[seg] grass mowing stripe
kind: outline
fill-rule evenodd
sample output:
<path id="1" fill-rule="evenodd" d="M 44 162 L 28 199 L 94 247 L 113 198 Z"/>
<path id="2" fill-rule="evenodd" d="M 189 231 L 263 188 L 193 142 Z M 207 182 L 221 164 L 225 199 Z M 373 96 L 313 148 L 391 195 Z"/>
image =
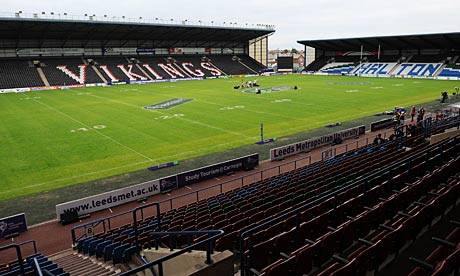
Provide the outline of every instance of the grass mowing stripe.
<path id="1" fill-rule="evenodd" d="M 297 91 L 276 92 L 257 95 L 233 90 L 233 83 L 240 84 L 241 79 L 225 79 L 108 87 L 92 87 L 77 89 L 0 95 L 0 154 L 0 176 L 2 189 L 0 200 L 11 198 L 138 170 L 145 170 L 147 159 L 111 141 L 97 132 L 78 130 L 81 124 L 51 111 L 29 98 L 36 98 L 40 101 L 91 126 L 102 125 L 107 127 L 99 131 L 159 163 L 192 158 L 251 144 L 259 139 L 260 122 L 264 124 L 265 137 L 280 137 L 291 135 L 301 138 L 306 131 L 331 123 L 359 118 L 365 115 L 391 110 L 396 106 L 407 106 L 435 100 L 443 90 L 451 92 L 454 86 L 459 86 L 458 81 L 418 80 L 416 85 L 409 79 L 361 78 L 359 83 L 355 77 L 327 76 L 284 75 L 272 77 L 258 77 L 259 83 L 265 88 L 281 86 L 299 86 Z M 159 112 L 143 112 L 142 107 L 172 99 L 173 98 L 193 98 L 192 102 Z M 15 192 L 13 189 L 34 184 L 53 183 Z M 355 89 L 358 93 L 346 93 Z M 233 108 L 245 105 L 244 109 Z M 98 97 L 88 97 L 89 93 Z M 440 110 L 437 106 L 433 111 Z"/>
<path id="2" fill-rule="evenodd" d="M 59 182 L 73 179 L 77 179 L 82 177 L 100 173 L 119 169 L 134 166 L 151 162 L 152 161 L 142 161 L 144 162 L 139 162 L 131 164 L 115 167 L 103 170 L 95 171 L 74 176 L 66 178 L 58 179 L 51 181 L 40 183 L 25 186 L 19 187 L 21 188 L 9 189 L 10 190 L 0 192 L 0 194 L 5 194 L 14 191 L 18 191 L 35 187 L 37 187 Z"/>
<path id="3" fill-rule="evenodd" d="M 91 129 L 100 135 L 127 149 L 148 160 L 149 161 L 155 161 L 155 160 L 137 151 L 130 147 L 125 145 L 111 137 L 106 135 L 106 134 L 101 133 L 99 130 L 92 128 L 91 127 L 76 119 L 67 114 L 63 113 L 63 112 L 44 103 L 38 100 L 34 99 L 32 99 L 36 102 L 47 107 L 47 108 L 56 112 L 76 122 L 89 129 Z"/>
<path id="4" fill-rule="evenodd" d="M 189 122 L 193 124 L 197 124 L 205 127 L 215 129 L 224 132 L 232 134 L 238 136 L 246 137 L 247 138 L 251 138 L 251 137 L 238 132 L 235 132 L 231 131 L 218 127 L 208 124 L 193 120 L 182 117 L 178 117 L 178 119 L 183 120 Z M 110 101 L 112 101 L 139 109 L 139 108 L 143 109 L 143 107 L 141 107 L 134 105 L 118 101 L 103 97 L 100 96 L 90 95 L 91 96 L 99 98 Z M 160 110 L 153 110 L 149 109 L 145 111 L 157 113 L 164 115 L 167 115 L 167 113 L 159 111 Z"/>

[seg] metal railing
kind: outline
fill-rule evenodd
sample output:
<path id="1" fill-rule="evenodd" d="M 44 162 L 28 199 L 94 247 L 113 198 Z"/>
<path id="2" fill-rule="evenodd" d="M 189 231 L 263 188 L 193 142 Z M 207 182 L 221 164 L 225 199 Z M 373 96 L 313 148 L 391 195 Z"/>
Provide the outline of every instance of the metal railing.
<path id="1" fill-rule="evenodd" d="M 296 240 L 298 241 L 301 219 L 300 219 L 302 211 L 306 210 L 309 208 L 336 196 L 342 192 L 346 191 L 351 188 L 356 186 L 363 185 L 363 192 L 368 190 L 368 181 L 379 175 L 387 175 L 387 179 L 390 180 L 392 172 L 404 166 L 410 173 L 413 165 L 411 161 L 421 157 L 426 157 L 433 152 L 440 152 L 430 159 L 427 158 L 427 162 L 431 161 L 436 162 L 442 159 L 443 151 L 443 145 L 448 141 L 444 141 L 426 150 L 404 158 L 372 172 L 346 182 L 338 187 L 317 196 L 311 201 L 304 205 L 280 215 L 275 218 L 254 227 L 245 231 L 240 235 L 239 244 L 240 252 L 246 252 L 247 248 L 249 252 L 248 259 L 249 269 L 254 257 L 252 251 L 253 244 L 252 239 L 252 235 L 256 232 L 266 229 L 270 226 L 290 217 L 296 216 Z M 245 254 L 240 254 L 240 266 L 241 276 L 245 276 Z M 456 143 L 460 142 L 458 139 L 453 139 Z M 245 243 L 245 238 L 248 241 Z M 245 249 L 245 244 L 248 246 Z"/>
<path id="2" fill-rule="evenodd" d="M 149 234 L 149 239 L 154 235 L 156 239 L 163 235 L 170 235 L 174 236 L 181 235 L 186 235 L 188 236 L 208 234 L 207 238 L 194 244 L 190 244 L 183 248 L 179 250 L 168 255 L 147 263 L 143 265 L 126 272 L 120 274 L 119 276 L 124 276 L 133 275 L 144 270 L 149 269 L 153 270 L 153 267 L 157 265 L 158 267 L 158 276 L 164 276 L 163 267 L 163 263 L 166 261 L 188 252 L 189 252 L 193 249 L 205 244 L 206 244 L 206 259 L 205 264 L 212 264 L 211 254 L 213 254 L 213 245 L 216 239 L 223 236 L 224 232 L 221 230 L 204 230 L 202 231 L 191 231 L 169 232 L 153 232 Z"/>
<path id="3" fill-rule="evenodd" d="M 193 198 L 193 200 L 198 201 L 202 199 L 200 195 L 205 194 L 204 198 L 209 196 L 210 191 L 214 190 L 216 194 L 220 194 L 224 192 L 229 191 L 238 187 L 243 187 L 265 179 L 278 174 L 285 173 L 310 165 L 319 160 L 313 161 L 312 156 L 311 155 L 265 169 L 258 172 L 250 173 L 240 177 L 220 183 L 208 186 L 201 189 L 183 194 L 164 200 L 157 202 L 159 204 L 160 212 L 169 209 L 180 208 L 174 204 L 188 198 Z M 112 221 L 118 219 L 122 216 L 131 214 L 134 211 L 130 210 L 118 214 L 79 225 L 72 228 L 72 240 L 75 245 L 79 239 L 89 236 L 85 233 L 83 233 L 78 237 L 76 236 L 76 232 L 83 228 L 91 227 L 95 228 L 100 226 L 102 234 L 113 228 L 112 227 Z M 338 145 L 332 148 L 334 155 L 342 154 L 373 143 L 373 138 L 366 137 L 350 143 Z M 141 218 L 144 219 L 144 210 L 151 205 L 145 205 L 139 209 L 141 213 Z M 393 133 L 393 129 L 383 132 L 383 138 L 386 138 L 389 133 Z"/>
<path id="4" fill-rule="evenodd" d="M 39 263 L 37 259 L 38 258 L 33 258 L 33 261 L 32 266 L 37 276 L 43 276 L 43 272 L 42 271 Z"/>
<path id="5" fill-rule="evenodd" d="M 156 228 L 157 226 L 157 231 L 161 231 L 161 224 L 160 207 L 159 203 L 155 202 L 154 202 L 147 205 L 138 207 L 136 208 L 132 211 L 133 219 L 133 226 L 135 237 L 137 250 L 141 250 L 139 249 L 142 248 L 139 243 L 139 235 L 138 231 L 137 214 L 139 210 L 141 212 L 142 220 L 143 218 L 143 210 L 152 206 L 155 206 L 157 214 L 156 215 L 157 223 Z"/>
<path id="6" fill-rule="evenodd" d="M 14 248 L 16 252 L 17 261 L 19 266 L 20 275 L 26 275 L 25 272 L 24 268 L 23 257 L 21 249 L 21 246 L 23 246 L 30 243 L 33 245 L 34 253 L 38 253 L 37 252 L 36 242 L 33 240 L 29 240 L 16 244 L 12 244 L 0 247 L 0 251 L 8 250 L 9 249 Z"/>
<path id="7" fill-rule="evenodd" d="M 135 208 L 135 209 L 127 211 L 114 215 L 108 217 L 95 220 L 82 224 L 72 227 L 71 232 L 73 246 L 75 246 L 80 239 L 95 235 L 97 231 L 96 227 L 101 226 L 102 228 L 100 233 L 106 233 L 107 231 L 112 229 L 113 220 L 121 217 L 122 216 L 132 214 L 133 224 L 134 229 L 136 236 L 136 245 L 138 241 L 138 235 L 137 231 L 138 229 L 137 225 L 138 219 L 138 214 L 140 211 L 140 220 L 144 220 L 145 216 L 144 209 L 155 206 L 157 210 L 156 217 L 158 220 L 158 227 L 161 227 L 160 216 L 160 206 L 158 202 L 154 202 L 149 204 Z M 81 230 L 82 228 L 86 230 L 77 237 L 77 232 Z M 87 228 L 92 228 L 91 235 L 86 232 Z"/>

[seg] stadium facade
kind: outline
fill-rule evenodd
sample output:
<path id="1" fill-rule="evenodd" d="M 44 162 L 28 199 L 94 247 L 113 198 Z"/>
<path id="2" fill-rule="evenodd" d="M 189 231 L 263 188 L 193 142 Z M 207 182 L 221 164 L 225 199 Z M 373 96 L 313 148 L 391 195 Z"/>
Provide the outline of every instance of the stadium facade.
<path id="1" fill-rule="evenodd" d="M 428 34 L 349 38 L 314 40 L 303 40 L 297 41 L 306 48 L 311 46 L 315 51 L 315 58 L 306 69 L 306 71 L 337 75 L 381 76 L 396 77 L 451 79 L 458 80 L 460 76 L 459 58 L 460 54 L 460 33 L 440 33 L 438 34 Z"/>

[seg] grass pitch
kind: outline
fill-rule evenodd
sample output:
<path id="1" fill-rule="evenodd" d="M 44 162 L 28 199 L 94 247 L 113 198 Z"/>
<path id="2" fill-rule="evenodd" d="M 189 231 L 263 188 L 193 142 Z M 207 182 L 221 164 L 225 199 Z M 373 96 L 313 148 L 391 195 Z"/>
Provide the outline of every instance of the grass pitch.
<path id="1" fill-rule="evenodd" d="M 451 91 L 459 82 L 416 79 L 397 79 L 285 75 L 257 78 L 261 88 L 284 86 L 296 86 L 300 89 L 259 94 L 247 93 L 232 88 L 241 83 L 241 79 L 221 79 L 107 87 L 96 87 L 68 90 L 36 92 L 0 95 L 0 201 L 16 197 L 145 168 L 149 166 L 174 160 L 180 160 L 250 144 L 260 139 L 260 123 L 264 123 L 265 137 L 280 137 L 321 127 L 327 124 L 355 119 L 392 109 L 396 106 L 407 106 L 431 101 L 439 97 L 441 90 Z M 185 98 L 193 101 L 164 110 L 148 110 L 143 108 L 174 98 Z"/>

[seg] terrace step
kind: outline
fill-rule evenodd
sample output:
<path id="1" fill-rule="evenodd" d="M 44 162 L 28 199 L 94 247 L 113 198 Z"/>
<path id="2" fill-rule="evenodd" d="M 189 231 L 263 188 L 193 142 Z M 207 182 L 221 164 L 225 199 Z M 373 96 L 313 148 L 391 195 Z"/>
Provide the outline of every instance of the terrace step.
<path id="1" fill-rule="evenodd" d="M 97 275 L 101 276 L 118 275 L 122 271 L 111 264 L 100 261 L 92 257 L 86 256 L 82 254 L 76 253 L 71 253 L 67 255 L 60 256 L 53 260 L 57 264 L 64 269 L 64 271 L 68 272 L 72 275 L 79 276 L 92 276 Z"/>

